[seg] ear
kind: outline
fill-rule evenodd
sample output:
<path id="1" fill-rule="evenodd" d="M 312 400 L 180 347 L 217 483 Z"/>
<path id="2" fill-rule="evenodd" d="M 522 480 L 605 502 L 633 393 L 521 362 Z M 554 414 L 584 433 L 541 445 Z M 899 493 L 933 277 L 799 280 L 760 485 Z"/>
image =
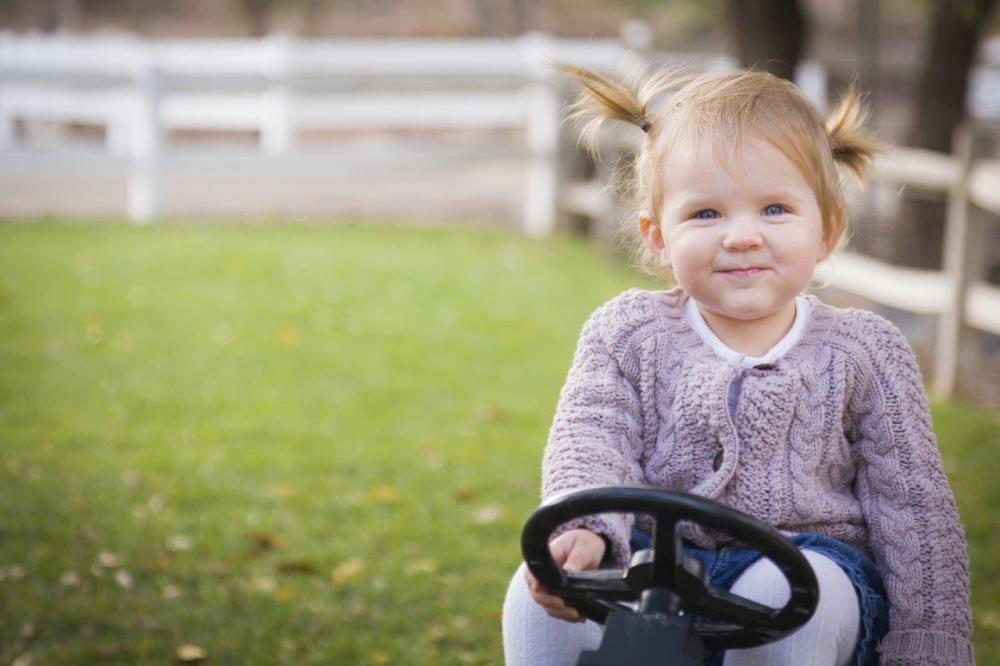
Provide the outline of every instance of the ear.
<path id="1" fill-rule="evenodd" d="M 661 227 L 645 214 L 640 214 L 638 221 L 640 232 L 649 250 L 659 264 L 667 268 L 671 268 L 672 264 L 669 247 L 666 237 L 663 235 Z"/>
<path id="2" fill-rule="evenodd" d="M 844 211 L 841 209 L 834 212 L 828 228 L 823 231 L 823 239 L 821 245 L 820 254 L 817 258 L 817 263 L 828 259 L 833 252 L 844 232 Z"/>

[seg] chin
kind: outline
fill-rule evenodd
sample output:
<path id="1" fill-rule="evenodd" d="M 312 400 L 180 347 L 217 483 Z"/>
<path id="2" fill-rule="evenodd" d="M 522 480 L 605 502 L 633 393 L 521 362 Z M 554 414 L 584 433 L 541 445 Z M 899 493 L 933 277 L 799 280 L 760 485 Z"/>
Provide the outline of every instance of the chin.
<path id="1" fill-rule="evenodd" d="M 776 310 L 771 303 L 734 303 L 725 305 L 713 310 L 722 316 L 732 319 L 747 321 L 751 321 L 765 317 L 773 313 Z"/>

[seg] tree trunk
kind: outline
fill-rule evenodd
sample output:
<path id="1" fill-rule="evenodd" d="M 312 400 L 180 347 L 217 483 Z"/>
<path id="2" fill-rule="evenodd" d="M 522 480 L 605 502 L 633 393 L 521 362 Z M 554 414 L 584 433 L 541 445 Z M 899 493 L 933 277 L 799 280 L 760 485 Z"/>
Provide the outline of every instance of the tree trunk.
<path id="1" fill-rule="evenodd" d="M 262 37 L 267 35 L 270 31 L 270 26 L 271 0 L 242 0 L 241 4 L 245 15 L 248 21 L 250 34 L 254 37 Z"/>
<path id="2" fill-rule="evenodd" d="M 737 47 L 738 56 L 743 67 L 758 67 L 787 80 L 793 80 L 796 67 L 802 55 L 807 37 L 807 23 L 797 0 L 728 0 L 726 7 L 727 21 Z"/>
<path id="3" fill-rule="evenodd" d="M 71 30 L 77 27 L 80 13 L 78 0 L 42 0 L 35 5 L 36 25 L 43 33 L 52 33 L 58 30 Z"/>
<path id="4" fill-rule="evenodd" d="M 966 115 L 966 99 L 969 77 L 982 31 L 986 26 L 995 0 L 935 0 L 931 16 L 924 68 L 918 85 L 915 102 L 916 114 L 913 127 L 904 140 L 905 145 L 947 153 L 951 152 L 952 133 Z M 900 218 L 896 226 L 890 260 L 897 264 L 930 269 L 940 268 L 944 228 L 945 200 L 905 199 L 900 209 Z"/>
<path id="5" fill-rule="evenodd" d="M 535 27 L 533 6 L 536 0 L 505 0 L 501 2 L 494 0 L 475 0 L 474 7 L 479 20 L 481 34 L 492 36 L 518 36 Z"/>

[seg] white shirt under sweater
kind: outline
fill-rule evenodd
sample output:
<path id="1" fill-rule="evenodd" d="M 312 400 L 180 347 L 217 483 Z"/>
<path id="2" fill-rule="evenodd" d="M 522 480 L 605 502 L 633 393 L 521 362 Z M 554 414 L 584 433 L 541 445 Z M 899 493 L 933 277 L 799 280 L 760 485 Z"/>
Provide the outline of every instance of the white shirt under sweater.
<path id="1" fill-rule="evenodd" d="M 802 337 L 808 327 L 812 308 L 804 296 L 800 295 L 795 298 L 796 308 L 795 319 L 789 331 L 765 355 L 758 357 L 747 356 L 729 348 L 707 325 L 694 299 L 687 299 L 685 311 L 686 319 L 699 336 L 717 355 L 729 361 L 738 361 L 743 369 L 772 364 L 794 346 Z M 727 398 L 729 416 L 734 416 L 739 397 L 743 376 L 738 374 L 731 384 Z"/>

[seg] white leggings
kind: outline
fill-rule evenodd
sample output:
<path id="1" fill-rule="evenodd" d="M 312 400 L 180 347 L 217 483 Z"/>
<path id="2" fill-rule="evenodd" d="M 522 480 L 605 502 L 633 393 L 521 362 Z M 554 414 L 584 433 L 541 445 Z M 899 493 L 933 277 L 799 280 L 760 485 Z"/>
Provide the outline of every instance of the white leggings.
<path id="1" fill-rule="evenodd" d="M 820 586 L 820 599 L 815 613 L 808 623 L 793 634 L 779 641 L 755 648 L 726 651 L 724 658 L 725 666 L 799 665 L 804 666 L 840 666 L 849 663 L 857 641 L 860 623 L 860 611 L 856 593 L 848 577 L 836 563 L 814 551 L 802 550 L 815 572 Z M 510 581 L 503 609 L 503 643 L 507 666 L 575 666 L 582 650 L 597 650 L 602 637 L 602 627 L 594 622 L 575 624 L 552 618 L 532 598 L 524 578 L 524 563 Z M 733 593 L 775 608 L 783 606 L 791 595 L 787 582 L 776 566 L 768 559 L 762 558 L 746 569 L 731 587 Z"/>

